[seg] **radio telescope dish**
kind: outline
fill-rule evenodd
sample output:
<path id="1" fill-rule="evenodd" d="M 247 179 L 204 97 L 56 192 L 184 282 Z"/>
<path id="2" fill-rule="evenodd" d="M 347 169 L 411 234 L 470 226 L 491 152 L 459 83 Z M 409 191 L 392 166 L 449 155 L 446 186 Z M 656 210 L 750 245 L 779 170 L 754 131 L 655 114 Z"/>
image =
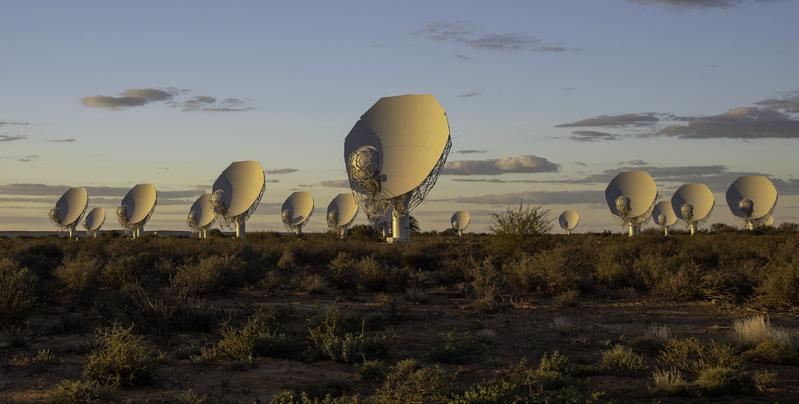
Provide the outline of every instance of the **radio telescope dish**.
<path id="1" fill-rule="evenodd" d="M 580 218 L 579 213 L 573 210 L 567 210 L 562 212 L 558 219 L 559 224 L 561 228 L 567 232 L 567 234 L 571 234 L 571 231 L 577 227 Z"/>
<path id="2" fill-rule="evenodd" d="M 207 238 L 207 231 L 213 224 L 216 218 L 212 207 L 210 201 L 211 194 L 203 194 L 192 204 L 187 218 L 187 222 L 192 231 L 198 234 L 198 238 Z"/>
<path id="3" fill-rule="evenodd" d="M 677 223 L 678 218 L 672 207 L 672 201 L 661 201 L 655 205 L 652 211 L 652 216 L 654 223 L 663 230 L 664 236 L 668 236 L 670 227 Z"/>
<path id="4" fill-rule="evenodd" d="M 763 225 L 768 227 L 772 227 L 774 224 L 774 219 L 773 215 L 769 215 L 764 222 Z"/>
<path id="5" fill-rule="evenodd" d="M 380 98 L 356 123 L 345 139 L 344 158 L 351 188 L 357 201 L 370 219 L 382 216 L 392 207 L 392 241 L 407 241 L 409 237 L 409 213 L 421 203 L 434 185 L 445 162 L 451 147 L 449 124 L 446 113 L 433 95 L 418 95 L 404 95 Z"/>
<path id="6" fill-rule="evenodd" d="M 451 224 L 453 228 L 457 231 L 459 236 L 462 236 L 463 231 L 469 226 L 471 218 L 469 212 L 460 210 L 462 211 L 457 211 L 452 215 L 451 220 Z"/>
<path id="7" fill-rule="evenodd" d="M 685 221 L 690 230 L 690 235 L 694 235 L 699 224 L 707 220 L 715 205 L 715 200 L 712 192 L 708 186 L 700 183 L 694 184 L 685 184 L 680 187 L 671 198 L 672 208 L 676 215 L 679 219 Z"/>
<path id="8" fill-rule="evenodd" d="M 157 193 L 155 185 L 151 184 L 137 184 L 126 194 L 117 210 L 118 221 L 122 227 L 131 232 L 132 238 L 136 238 L 140 237 L 145 225 L 148 221 L 153 213 L 157 204 Z"/>
<path id="9" fill-rule="evenodd" d="M 96 238 L 98 233 L 100 229 L 103 225 L 105 221 L 106 217 L 106 213 L 105 208 L 101 207 L 95 207 L 88 213 L 85 219 L 84 224 L 87 234 L 91 236 L 92 238 Z"/>
<path id="10" fill-rule="evenodd" d="M 767 176 L 742 176 L 735 180 L 730 186 L 726 193 L 726 197 L 727 203 L 731 210 L 733 215 L 743 220 L 747 229 L 752 230 L 755 226 L 763 223 L 768 217 L 772 215 L 778 199 L 778 193 L 772 181 Z"/>
<path id="11" fill-rule="evenodd" d="M 298 236 L 301 235 L 302 229 L 308 222 L 312 215 L 314 208 L 314 202 L 310 192 L 293 192 L 286 200 L 283 204 L 281 210 L 281 214 L 283 222 L 287 230 L 295 232 Z"/>
<path id="12" fill-rule="evenodd" d="M 58 229 L 67 231 L 70 239 L 73 237 L 74 230 L 84 214 L 88 204 L 88 193 L 85 187 L 80 187 L 76 188 L 69 188 L 58 200 L 54 208 L 50 210 L 49 215 L 51 221 Z"/>
<path id="13" fill-rule="evenodd" d="M 651 176 L 646 171 L 629 171 L 619 173 L 610 183 L 605 191 L 606 201 L 612 214 L 619 218 L 622 225 L 628 227 L 630 236 L 636 235 L 640 231 L 640 226 L 648 220 L 655 201 L 658 195 L 657 187 Z"/>
<path id="14" fill-rule="evenodd" d="M 327 223 L 330 230 L 338 234 L 341 239 L 346 238 L 346 232 L 348 228 L 354 220 L 358 212 L 359 208 L 357 203 L 352 193 L 343 193 L 337 195 L 330 203 L 327 208 Z"/>
<path id="15" fill-rule="evenodd" d="M 256 161 L 239 161 L 231 164 L 223 171 L 214 183 L 212 188 L 213 192 L 209 198 L 209 202 L 221 226 L 229 228 L 235 226 L 237 238 L 244 239 L 246 230 L 246 221 L 256 209 L 264 193 L 266 180 L 264 171 L 260 163 Z"/>

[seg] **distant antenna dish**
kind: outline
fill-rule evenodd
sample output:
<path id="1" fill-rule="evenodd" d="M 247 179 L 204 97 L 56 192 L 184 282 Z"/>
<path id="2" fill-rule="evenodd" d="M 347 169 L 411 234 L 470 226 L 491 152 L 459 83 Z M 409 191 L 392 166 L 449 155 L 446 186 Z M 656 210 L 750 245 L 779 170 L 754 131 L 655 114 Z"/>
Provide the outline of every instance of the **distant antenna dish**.
<path id="1" fill-rule="evenodd" d="M 85 219 L 84 224 L 87 234 L 91 236 L 92 238 L 96 238 L 98 233 L 100 229 L 103 225 L 105 221 L 106 217 L 106 213 L 105 208 L 101 207 L 95 207 L 88 213 Z"/>
<path id="2" fill-rule="evenodd" d="M 283 222 L 287 229 L 296 233 L 298 236 L 301 235 L 302 229 L 309 221 L 313 212 L 314 206 L 313 198 L 310 192 L 293 192 L 286 200 L 283 204 L 281 210 L 281 214 Z"/>
<path id="3" fill-rule="evenodd" d="M 445 162 L 451 147 L 450 131 L 446 112 L 432 95 L 405 95 L 380 98 L 358 121 L 345 139 L 344 157 L 350 185 L 359 204 L 373 223 L 386 213 L 389 207 L 393 209 L 392 224 L 392 241 L 405 241 L 409 239 L 409 215 L 411 210 L 420 204 L 434 185 Z"/>
<path id="4" fill-rule="evenodd" d="M 151 184 L 137 184 L 126 194 L 116 212 L 120 225 L 127 230 L 131 232 L 132 238 L 136 238 L 140 237 L 145 225 L 148 221 L 153 213 L 157 204 L 157 193 L 155 185 Z"/>
<path id="5" fill-rule="evenodd" d="M 623 226 L 628 227 L 630 236 L 636 235 L 640 231 L 640 226 L 648 220 L 655 201 L 658 195 L 657 187 L 651 176 L 646 171 L 629 171 L 619 173 L 610 183 L 605 191 L 606 201 L 612 214 L 619 218 Z"/>
<path id="6" fill-rule="evenodd" d="M 742 176 L 737 179 L 731 184 L 726 193 L 726 197 L 727 203 L 733 215 L 743 220 L 747 230 L 753 230 L 755 226 L 760 225 L 772 215 L 778 199 L 778 193 L 772 181 L 767 176 Z"/>
<path id="7" fill-rule="evenodd" d="M 678 218 L 672 207 L 672 201 L 661 201 L 655 205 L 652 211 L 652 217 L 654 221 L 664 232 L 664 236 L 668 236 L 670 227 L 677 223 Z"/>
<path id="8" fill-rule="evenodd" d="M 187 222 L 192 231 L 198 235 L 198 238 L 207 238 L 207 231 L 213 224 L 215 220 L 215 214 L 210 202 L 211 194 L 203 194 L 192 204 L 187 218 Z"/>
<path id="9" fill-rule="evenodd" d="M 341 239 L 346 238 L 346 232 L 348 228 L 354 220 L 358 212 L 359 208 L 357 203 L 352 193 L 343 193 L 337 195 L 330 203 L 327 208 L 327 223 L 330 230 L 338 234 Z"/>
<path id="10" fill-rule="evenodd" d="M 560 227 L 568 233 L 566 234 L 571 234 L 571 231 L 577 227 L 580 218 L 579 213 L 573 210 L 566 210 L 559 216 L 558 220 Z"/>
<path id="11" fill-rule="evenodd" d="M 246 221 L 256 209 L 264 193 L 266 180 L 264 171 L 260 163 L 256 161 L 239 161 L 231 164 L 222 172 L 213 185 L 213 191 L 209 199 L 209 203 L 214 211 L 221 226 L 229 228 L 235 226 L 236 232 L 236 238 L 244 239 L 246 230 Z"/>
<path id="12" fill-rule="evenodd" d="M 457 211 L 452 215 L 451 220 L 451 224 L 453 229 L 457 231 L 459 236 L 462 236 L 463 231 L 469 226 L 471 218 L 469 212 L 460 210 L 462 211 Z"/>
<path id="13" fill-rule="evenodd" d="M 84 214 L 88 204 L 88 194 L 86 188 L 82 187 L 68 189 L 58 200 L 54 208 L 50 210 L 49 215 L 51 222 L 60 230 L 68 231 L 68 237 L 72 239 L 75 228 Z"/>
<path id="14" fill-rule="evenodd" d="M 697 226 L 708 219 L 715 205 L 715 200 L 712 192 L 708 186 L 700 183 L 694 184 L 685 184 L 680 187 L 672 197 L 671 202 L 672 208 L 678 218 L 686 222 L 692 236 L 696 233 Z"/>

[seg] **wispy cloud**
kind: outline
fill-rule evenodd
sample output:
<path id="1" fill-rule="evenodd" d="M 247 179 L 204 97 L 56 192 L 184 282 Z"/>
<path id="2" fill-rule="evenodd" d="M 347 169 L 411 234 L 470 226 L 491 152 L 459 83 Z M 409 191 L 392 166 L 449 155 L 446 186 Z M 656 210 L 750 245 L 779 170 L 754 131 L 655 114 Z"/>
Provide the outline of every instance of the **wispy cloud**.
<path id="1" fill-rule="evenodd" d="M 657 113 L 650 112 L 644 113 L 629 113 L 617 115 L 602 115 L 573 122 L 556 125 L 557 128 L 580 127 L 610 127 L 614 128 L 621 127 L 642 127 L 654 125 L 660 121 Z"/>
<path id="2" fill-rule="evenodd" d="M 338 188 L 349 188 L 350 186 L 348 180 L 324 180 L 319 183 L 319 185 L 323 187 Z"/>
<path id="3" fill-rule="evenodd" d="M 734 7 L 746 3 L 762 3 L 776 0 L 773 0 L 703 0 L 628 0 L 631 2 L 641 4 L 652 4 L 668 6 L 680 9 L 700 8 L 704 9 L 717 8 L 721 9 Z"/>
<path id="4" fill-rule="evenodd" d="M 579 131 L 574 131 L 570 137 L 569 135 L 569 139 L 577 141 L 585 142 L 604 141 L 610 141 L 618 139 L 618 135 L 613 134 L 605 132 L 598 131 L 584 130 Z"/>
<path id="5" fill-rule="evenodd" d="M 39 155 L 31 154 L 32 155 L 27 155 L 23 157 L 18 158 L 17 161 L 20 162 L 31 162 L 39 158 L 40 157 Z"/>
<path id="6" fill-rule="evenodd" d="M 559 166 L 542 157 L 530 155 L 523 156 L 506 157 L 499 159 L 451 161 L 446 163 L 442 171 L 441 175 L 498 175 L 508 173 L 526 173 L 555 172 L 559 170 Z"/>
<path id="7" fill-rule="evenodd" d="M 144 106 L 153 103 L 162 103 L 185 112 L 231 112 L 248 111 L 254 109 L 238 98 L 220 98 L 204 95 L 191 95 L 192 91 L 187 89 L 170 88 L 140 88 L 124 90 L 119 96 L 96 95 L 82 98 L 81 102 L 85 107 L 113 110 L 117 111 L 134 107 Z"/>
<path id="8" fill-rule="evenodd" d="M 487 150 L 477 149 L 466 149 L 464 150 L 460 150 L 456 151 L 456 153 L 461 154 L 480 154 L 487 153 Z"/>
<path id="9" fill-rule="evenodd" d="M 518 192 L 498 194 L 488 194 L 476 196 L 460 196 L 455 198 L 438 200 L 441 201 L 462 204 L 503 205 L 510 205 L 522 203 L 539 204 L 576 204 L 580 203 L 599 204 L 604 204 L 604 191 L 585 190 L 587 191 L 560 191 Z"/>
<path id="10" fill-rule="evenodd" d="M 299 171 L 298 169 L 292 168 L 280 168 L 276 169 L 267 169 L 264 171 L 268 174 L 275 175 L 279 175 L 293 173 Z"/>
<path id="11" fill-rule="evenodd" d="M 480 96 L 482 95 L 482 92 L 478 91 L 472 91 L 468 92 L 461 94 L 458 95 L 459 98 L 468 98 Z"/>
<path id="12" fill-rule="evenodd" d="M 27 136 L 21 135 L 0 135 L 0 142 L 8 142 L 22 140 L 27 139 Z"/>
<path id="13" fill-rule="evenodd" d="M 461 44 L 476 50 L 481 50 L 515 52 L 521 51 L 540 52 L 563 52 L 574 50 L 563 46 L 558 43 L 546 43 L 538 38 L 525 33 L 481 33 L 478 26 L 468 21 L 440 21 L 429 23 L 421 32 L 431 40 L 452 42 Z"/>
<path id="14" fill-rule="evenodd" d="M 0 121 L 0 126 L 25 126 L 30 124 L 29 122 L 9 121 Z"/>
<path id="15" fill-rule="evenodd" d="M 53 139 L 47 140 L 47 142 L 56 143 L 70 143 L 77 142 L 77 140 L 73 138 L 62 138 L 60 139 Z"/>

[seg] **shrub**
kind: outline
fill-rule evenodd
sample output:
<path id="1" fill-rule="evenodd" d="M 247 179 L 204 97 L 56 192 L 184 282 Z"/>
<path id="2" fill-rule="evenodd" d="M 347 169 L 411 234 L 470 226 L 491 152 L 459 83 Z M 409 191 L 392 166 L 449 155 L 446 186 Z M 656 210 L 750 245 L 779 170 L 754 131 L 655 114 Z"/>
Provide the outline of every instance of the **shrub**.
<path id="1" fill-rule="evenodd" d="M 286 271 L 293 270 L 297 265 L 297 261 L 294 253 L 291 248 L 287 247 L 283 251 L 277 263 L 277 268 L 281 270 Z"/>
<path id="2" fill-rule="evenodd" d="M 799 259 L 795 259 L 791 262 L 777 262 L 770 266 L 766 271 L 766 277 L 761 287 L 758 288 L 759 297 L 759 301 L 768 306 L 775 307 L 794 307 L 799 305 Z"/>
<path id="3" fill-rule="evenodd" d="M 477 310 L 485 312 L 493 312 L 505 307 L 501 294 L 504 283 L 503 273 L 497 270 L 491 257 L 487 257 L 481 263 L 477 263 L 469 269 L 469 275 L 473 305 Z"/>
<path id="4" fill-rule="evenodd" d="M 355 268 L 357 261 L 348 254 L 342 251 L 328 264 L 328 278 L 331 284 L 342 289 L 353 289 L 356 287 L 358 280 L 358 274 Z"/>
<path id="5" fill-rule="evenodd" d="M 709 367 L 701 371 L 698 376 L 696 382 L 697 387 L 705 393 L 712 395 L 735 393 L 744 393 L 752 390 L 754 386 L 754 382 L 750 375 L 739 369 L 734 369 L 722 367 Z"/>
<path id="6" fill-rule="evenodd" d="M 708 346 L 703 345 L 696 337 L 682 339 L 674 338 L 667 340 L 659 354 L 659 360 L 676 368 L 682 371 L 697 374 L 705 369 L 713 367 L 722 367 L 734 369 L 739 369 L 743 367 L 741 359 L 730 345 L 717 343 L 713 343 Z"/>
<path id="7" fill-rule="evenodd" d="M 64 286 L 73 301 L 83 304 L 90 303 L 96 294 L 100 283 L 100 276 L 102 265 L 99 260 L 85 257 L 80 257 L 73 259 L 65 260 L 63 264 L 54 271 L 54 275 Z"/>
<path id="8" fill-rule="evenodd" d="M 437 362 L 452 364 L 464 364 L 469 362 L 474 356 L 482 351 L 483 347 L 474 336 L 466 333 L 456 333 L 454 330 L 440 336 L 438 341 L 435 342 L 430 350 L 430 359 Z"/>
<path id="9" fill-rule="evenodd" d="M 764 391 L 775 386 L 777 381 L 777 372 L 773 371 L 766 370 L 754 371 L 753 378 L 754 382 L 758 390 Z"/>
<path id="10" fill-rule="evenodd" d="M 173 283 L 175 286 L 187 288 L 192 294 L 203 294 L 221 292 L 234 287 L 242 286 L 244 283 L 244 264 L 239 258 L 229 255 L 214 255 L 205 258 L 195 265 L 187 265 L 182 267 L 175 276 Z"/>
<path id="11" fill-rule="evenodd" d="M 240 328 L 234 326 L 228 321 L 223 324 L 220 330 L 221 338 L 214 347 L 218 356 L 222 356 L 235 361 L 234 366 L 251 366 L 254 356 L 280 357 L 284 358 L 292 356 L 293 352 L 286 334 L 282 332 L 276 318 L 270 313 L 261 311 L 248 318 L 247 322 Z"/>
<path id="12" fill-rule="evenodd" d="M 643 336 L 636 338 L 631 341 L 631 345 L 639 349 L 651 351 L 655 351 L 661 349 L 667 340 L 671 339 L 671 331 L 668 327 L 655 324 L 651 324 L 646 330 Z"/>
<path id="13" fill-rule="evenodd" d="M 610 350 L 603 352 L 599 363 L 601 368 L 608 370 L 629 371 L 641 369 L 645 367 L 645 358 L 641 355 L 633 351 L 629 348 L 620 345 L 616 345 Z"/>
<path id="14" fill-rule="evenodd" d="M 37 291 L 38 279 L 31 271 L 26 268 L 21 268 L 17 263 L 6 258 L 0 258 L 0 328 L 13 327 L 26 320 L 30 314 L 34 309 L 37 302 Z"/>
<path id="15" fill-rule="evenodd" d="M 672 367 L 671 369 L 667 370 L 656 369 L 653 373 L 654 390 L 663 393 L 671 395 L 677 395 L 685 393 L 689 386 L 681 371 Z"/>
<path id="16" fill-rule="evenodd" d="M 102 402 L 106 400 L 110 392 L 110 389 L 101 385 L 95 380 L 61 380 L 49 396 L 49 402 L 55 404 L 68 404 L 91 403 Z"/>
<path id="17" fill-rule="evenodd" d="M 498 213 L 492 213 L 489 223 L 489 231 L 496 236 L 495 241 L 504 244 L 504 249 L 508 248 L 513 249 L 522 247 L 531 238 L 545 234 L 550 231 L 552 222 L 550 216 L 550 211 L 540 206 L 532 206 L 521 203 L 518 208 L 507 208 L 506 212 Z"/>
<path id="18" fill-rule="evenodd" d="M 446 402 L 451 386 L 450 378 L 440 367 L 424 367 L 414 359 L 406 359 L 395 364 L 386 376 L 384 383 L 377 391 L 373 398 L 375 402 L 386 403 L 412 403 L 435 402 Z"/>
<path id="19" fill-rule="evenodd" d="M 351 323 L 347 324 L 346 317 L 342 316 L 337 306 L 319 313 L 316 317 L 309 318 L 307 328 L 310 345 L 307 354 L 312 358 L 323 358 L 341 362 L 354 362 L 369 358 L 385 356 L 386 346 L 382 338 L 372 338 L 365 335 L 365 323 L 362 319 L 359 332 L 355 330 Z"/>
<path id="20" fill-rule="evenodd" d="M 295 277 L 294 282 L 296 286 L 297 293 L 314 294 L 323 293 L 326 287 L 326 282 L 320 275 L 316 274 L 303 274 Z"/>
<path id="21" fill-rule="evenodd" d="M 152 381 L 152 377 L 157 361 L 157 354 L 145 341 L 143 337 L 133 334 L 132 328 L 125 328 L 116 324 L 111 327 L 98 330 L 96 337 L 99 348 L 95 350 L 89 355 L 83 374 L 88 378 L 113 387 L 128 386 L 148 384 Z"/>
<path id="22" fill-rule="evenodd" d="M 14 257 L 20 266 L 27 268 L 37 276 L 41 278 L 48 278 L 51 274 L 61 263 L 63 256 L 63 251 L 59 245 L 51 243 L 35 244 L 20 251 Z"/>

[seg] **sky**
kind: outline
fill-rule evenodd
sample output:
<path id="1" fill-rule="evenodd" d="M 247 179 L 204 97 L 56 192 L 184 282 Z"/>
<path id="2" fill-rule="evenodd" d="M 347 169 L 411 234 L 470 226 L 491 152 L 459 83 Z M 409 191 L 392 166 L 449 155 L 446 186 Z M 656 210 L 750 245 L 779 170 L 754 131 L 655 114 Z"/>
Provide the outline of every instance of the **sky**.
<path id="1" fill-rule="evenodd" d="M 89 209 L 99 205 L 110 209 L 105 229 L 120 228 L 113 213 L 126 191 L 137 183 L 156 183 L 160 201 L 147 229 L 185 230 L 189 206 L 233 160 L 259 160 L 267 171 L 266 193 L 248 224 L 248 230 L 283 230 L 279 206 L 295 190 L 311 191 L 317 208 L 306 230 L 323 231 L 326 205 L 338 193 L 348 192 L 343 153 L 344 138 L 361 115 L 382 96 L 415 93 L 433 93 L 448 113 L 453 147 L 441 176 L 424 203 L 413 212 L 424 230 L 446 230 L 454 210 L 469 210 L 473 219 L 469 231 L 486 231 L 490 215 L 522 202 L 546 207 L 555 216 L 567 208 L 582 213 L 578 231 L 621 230 L 608 211 L 602 192 L 618 171 L 646 169 L 657 181 L 660 200 L 666 200 L 681 183 L 706 182 L 716 195 L 716 207 L 708 222 L 736 223 L 723 198 L 728 185 L 741 174 L 768 174 L 780 192 L 775 222 L 799 222 L 799 40 L 799 2 L 790 0 L 679 0 L 459 1 L 272 1 L 4 2 L 0 27 L 0 230 L 52 230 L 47 213 L 68 186 L 89 186 Z"/>

